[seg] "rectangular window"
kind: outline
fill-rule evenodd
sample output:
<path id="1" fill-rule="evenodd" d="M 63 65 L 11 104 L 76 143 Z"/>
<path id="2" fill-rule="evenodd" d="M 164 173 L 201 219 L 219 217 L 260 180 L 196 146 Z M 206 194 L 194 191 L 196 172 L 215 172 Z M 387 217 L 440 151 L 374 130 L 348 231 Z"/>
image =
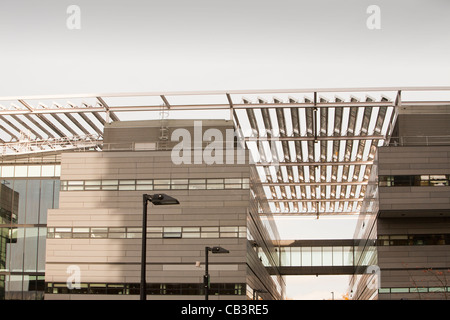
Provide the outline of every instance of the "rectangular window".
<path id="1" fill-rule="evenodd" d="M 136 190 L 153 190 L 153 180 L 137 180 L 136 183 Z"/>
<path id="2" fill-rule="evenodd" d="M 157 190 L 170 190 L 170 180 L 166 179 L 167 180 L 154 180 L 154 189 Z"/>
<path id="3" fill-rule="evenodd" d="M 202 232 L 201 234 L 201 238 L 219 238 L 219 233 L 217 232 Z"/>
<path id="4" fill-rule="evenodd" d="M 106 284 L 90 284 L 89 288 L 90 290 L 90 294 L 105 294 L 107 293 L 106 288 Z"/>
<path id="5" fill-rule="evenodd" d="M 196 189 L 202 190 L 206 189 L 206 179 L 189 179 L 189 189 L 194 190 L 198 190 Z"/>
<path id="6" fill-rule="evenodd" d="M 217 232 L 219 231 L 219 227 L 202 227 L 202 232 L 209 232 L 214 231 L 212 232 Z"/>
<path id="7" fill-rule="evenodd" d="M 108 231 L 106 227 L 100 227 L 96 228 L 91 228 L 91 238 L 107 238 L 108 233 L 107 233 Z"/>
<path id="8" fill-rule="evenodd" d="M 4 166 L 2 167 L 1 168 L 1 177 L 14 177 L 14 166 Z"/>
<path id="9" fill-rule="evenodd" d="M 409 288 L 391 288 L 391 293 L 409 293 Z"/>
<path id="10" fill-rule="evenodd" d="M 163 238 L 181 238 L 182 236 L 181 227 L 164 227 L 163 234 Z"/>

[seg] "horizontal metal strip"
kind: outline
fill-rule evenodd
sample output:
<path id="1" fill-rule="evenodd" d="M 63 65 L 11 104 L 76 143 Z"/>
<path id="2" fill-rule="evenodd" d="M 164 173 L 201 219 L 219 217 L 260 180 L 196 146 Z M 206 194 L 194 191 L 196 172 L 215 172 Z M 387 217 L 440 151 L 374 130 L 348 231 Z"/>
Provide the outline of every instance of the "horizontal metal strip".
<path id="1" fill-rule="evenodd" d="M 254 164 L 257 166 L 318 166 L 337 165 L 372 165 L 374 161 L 347 161 L 339 162 L 335 161 L 337 162 L 258 162 Z"/>
<path id="2" fill-rule="evenodd" d="M 351 182 L 266 182 L 260 183 L 264 186 L 330 186 L 351 185 L 367 185 L 368 181 L 355 181 Z"/>
<path id="3" fill-rule="evenodd" d="M 306 203 L 311 202 L 309 203 L 320 202 L 353 202 L 355 201 L 360 202 L 365 200 L 362 198 L 347 198 L 349 199 L 343 198 L 339 198 L 337 199 L 267 199 L 268 202 L 290 202 L 297 203 L 301 202 Z"/>
<path id="4" fill-rule="evenodd" d="M 357 136 L 320 136 L 320 135 L 316 137 L 312 136 L 294 136 L 288 137 L 289 136 L 272 137 L 245 137 L 244 140 L 247 141 L 305 141 L 324 140 L 328 141 L 341 140 L 369 140 L 386 139 L 386 137 L 380 135 L 372 136 L 374 135 L 368 136 L 363 135 Z"/>

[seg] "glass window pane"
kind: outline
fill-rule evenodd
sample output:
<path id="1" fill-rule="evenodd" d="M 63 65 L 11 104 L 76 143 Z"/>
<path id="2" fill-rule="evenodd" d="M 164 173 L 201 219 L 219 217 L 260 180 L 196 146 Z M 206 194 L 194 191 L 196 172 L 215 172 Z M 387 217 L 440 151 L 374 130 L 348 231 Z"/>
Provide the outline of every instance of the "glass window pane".
<path id="1" fill-rule="evenodd" d="M 153 190 L 153 185 L 136 185 L 136 190 Z"/>
<path id="2" fill-rule="evenodd" d="M 118 185 L 102 185 L 102 190 L 118 190 Z"/>
<path id="3" fill-rule="evenodd" d="M 40 202 L 40 180 L 28 180 L 27 184 L 26 209 L 26 224 L 39 224 L 39 216 L 40 210 L 39 206 Z"/>
<path id="4" fill-rule="evenodd" d="M 322 265 L 325 266 L 332 266 L 333 264 L 333 248 L 331 247 L 323 247 L 322 250 L 322 258 L 323 260 Z"/>
<path id="5" fill-rule="evenodd" d="M 183 227 L 183 232 L 200 232 L 200 227 Z"/>
<path id="6" fill-rule="evenodd" d="M 186 184 L 187 186 L 188 182 L 188 179 L 172 179 L 171 183 L 173 184 L 171 185 L 176 184 Z"/>
<path id="7" fill-rule="evenodd" d="M 181 232 L 181 227 L 164 227 L 164 232 Z"/>
<path id="8" fill-rule="evenodd" d="M 126 233 L 124 232 L 121 233 L 117 232 L 110 232 L 108 236 L 110 238 L 116 239 L 119 238 L 126 238 Z"/>
<path id="9" fill-rule="evenodd" d="M 347 266 L 352 266 L 353 264 L 353 247 L 352 247 L 347 246 L 343 247 L 343 253 L 344 265 Z"/>
<path id="10" fill-rule="evenodd" d="M 154 184 L 170 184 L 170 180 L 168 179 L 156 179 L 158 180 L 154 180 Z"/>
<path id="11" fill-rule="evenodd" d="M 120 185 L 119 188 L 119 190 L 126 191 L 130 191 L 135 190 L 135 185 Z"/>
<path id="12" fill-rule="evenodd" d="M 200 238 L 200 232 L 183 232 L 182 235 L 183 238 Z"/>
<path id="13" fill-rule="evenodd" d="M 176 189 L 181 190 L 188 189 L 188 185 L 187 184 L 185 185 L 173 185 L 170 187 L 174 190 Z"/>
<path id="14" fill-rule="evenodd" d="M 37 272 L 37 264 L 38 232 L 38 228 L 32 227 L 25 228 L 24 240 L 24 268 L 23 266 L 25 272 Z"/>
<path id="15" fill-rule="evenodd" d="M 102 186 L 107 186 L 118 185 L 118 180 L 102 180 Z"/>
<path id="16" fill-rule="evenodd" d="M 141 238 L 141 233 L 139 232 L 127 232 L 127 238 Z"/>
<path id="17" fill-rule="evenodd" d="M 223 179 L 207 179 L 207 183 L 210 184 L 223 184 L 224 180 L 223 182 Z"/>
<path id="18" fill-rule="evenodd" d="M 240 184 L 225 184 L 225 189 L 239 189 L 243 186 Z"/>
<path id="19" fill-rule="evenodd" d="M 67 188 L 68 191 L 80 191 L 84 190 L 84 186 L 70 186 L 70 184 Z"/>
<path id="20" fill-rule="evenodd" d="M 26 194 L 27 180 L 15 180 L 14 182 L 13 180 L 14 191 L 12 199 L 13 210 L 12 210 L 14 215 L 15 214 L 18 220 L 19 225 L 20 224 L 25 224 L 26 222 Z"/>
<path id="21" fill-rule="evenodd" d="M 206 179 L 189 179 L 189 184 L 204 184 L 206 183 Z"/>
<path id="22" fill-rule="evenodd" d="M 241 180 L 240 178 L 236 179 L 234 178 L 232 179 L 225 179 L 225 184 L 241 184 Z"/>
<path id="23" fill-rule="evenodd" d="M 133 185 L 135 184 L 135 180 L 120 180 L 119 183 L 121 185 Z"/>
<path id="24" fill-rule="evenodd" d="M 224 185 L 222 184 L 209 184 L 208 182 L 207 189 L 224 189 Z"/>
<path id="25" fill-rule="evenodd" d="M 282 247 L 281 250 L 281 265 L 284 266 L 290 266 L 290 247 Z"/>
<path id="26" fill-rule="evenodd" d="M 101 190 L 101 186 L 100 185 L 96 186 L 94 185 L 93 187 L 92 185 L 90 186 L 86 185 L 84 188 L 84 190 L 88 191 L 91 190 L 91 191 L 94 190 Z"/>
<path id="27" fill-rule="evenodd" d="M 301 252 L 299 247 L 291 247 L 291 266 L 300 266 L 301 264 Z"/>
<path id="28" fill-rule="evenodd" d="M 15 168 L 15 172 L 14 176 L 17 177 L 27 177 L 28 170 L 28 166 L 16 166 Z"/>
<path id="29" fill-rule="evenodd" d="M 343 251 L 342 247 L 334 247 L 332 248 L 333 252 L 333 266 L 343 266 Z"/>
<path id="30" fill-rule="evenodd" d="M 136 184 L 152 185 L 153 184 L 153 180 L 136 180 Z"/>
<path id="31" fill-rule="evenodd" d="M 147 227 L 147 232 L 162 232 L 162 227 Z M 130 227 L 129 229 L 131 229 Z"/>
<path id="32" fill-rule="evenodd" d="M 46 244 L 46 236 L 47 228 L 43 227 L 39 227 L 41 228 L 38 228 L 38 256 L 37 271 L 40 272 L 45 272 Z"/>
<path id="33" fill-rule="evenodd" d="M 219 233 L 217 232 L 202 232 L 201 234 L 201 238 L 219 238 Z"/>
<path id="34" fill-rule="evenodd" d="M 55 176 L 55 166 L 53 165 L 43 165 L 42 168 L 41 176 L 44 177 L 51 177 Z"/>
<path id="35" fill-rule="evenodd" d="M 85 186 L 93 186 L 91 185 L 97 186 L 101 185 L 101 180 L 86 180 L 85 182 Z"/>
<path id="36" fill-rule="evenodd" d="M 40 177 L 41 175 L 41 166 L 39 165 L 37 166 L 29 166 L 28 169 L 28 177 Z"/>
<path id="37" fill-rule="evenodd" d="M 190 184 L 189 187 L 189 189 L 194 190 L 202 190 L 206 189 L 206 185 L 204 184 Z"/>
<path id="38" fill-rule="evenodd" d="M 220 235 L 221 238 L 236 238 L 238 236 L 237 232 L 232 233 L 234 232 L 221 232 Z"/>
<path id="39" fill-rule="evenodd" d="M 238 232 L 238 227 L 220 227 L 220 232 Z"/>
<path id="40" fill-rule="evenodd" d="M 322 248 L 320 247 L 312 247 L 312 265 L 315 266 L 321 266 L 322 264 Z"/>
<path id="41" fill-rule="evenodd" d="M 41 180 L 40 200 L 39 217 L 39 223 L 47 223 L 47 217 L 48 209 L 57 208 L 58 204 L 57 202 L 58 200 L 54 198 L 55 190 L 55 180 Z M 59 193 L 58 191 L 55 192 Z"/>
<path id="42" fill-rule="evenodd" d="M 212 232 L 217 231 L 215 232 L 219 231 L 219 228 L 217 227 L 202 227 L 202 232 L 206 232 L 205 231 L 207 232 L 214 231 Z"/>
<path id="43" fill-rule="evenodd" d="M 14 177 L 14 166 L 2 166 L 1 169 L 1 176 L 4 177 Z"/>
<path id="44" fill-rule="evenodd" d="M 72 185 L 84 185 L 84 181 L 70 180 L 72 181 L 67 181 L 67 183 L 69 186 Z"/>
<path id="45" fill-rule="evenodd" d="M 304 266 L 309 266 L 313 265 L 311 263 L 312 256 L 311 251 L 311 247 L 302 247 L 301 250 L 301 265 Z"/>

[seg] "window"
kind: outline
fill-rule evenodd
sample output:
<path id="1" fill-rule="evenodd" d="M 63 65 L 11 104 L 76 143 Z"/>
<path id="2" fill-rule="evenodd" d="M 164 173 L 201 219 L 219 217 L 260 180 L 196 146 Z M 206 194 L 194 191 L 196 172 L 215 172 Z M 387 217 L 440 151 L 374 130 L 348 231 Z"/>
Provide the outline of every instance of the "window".
<path id="1" fill-rule="evenodd" d="M 378 246 L 394 246 L 417 245 L 450 245 L 450 234 L 417 234 L 413 235 L 379 235 L 377 242 Z"/>
<path id="2" fill-rule="evenodd" d="M 190 226 L 188 227 L 147 227 L 147 238 L 194 238 L 198 239 L 203 238 L 247 238 L 246 226 L 207 227 L 196 227 Z M 117 239 L 136 239 L 141 238 L 141 227 L 57 227 L 55 228 L 51 227 L 47 229 L 47 239 L 68 239 L 72 238 L 77 239 L 100 239 L 104 238 Z M 15 241 L 16 237 L 15 235 L 16 229 L 10 229 L 9 238 Z"/>
<path id="3" fill-rule="evenodd" d="M 443 174 L 439 175 L 430 175 L 425 174 L 421 175 L 407 175 L 385 176 L 379 176 L 379 187 L 404 186 L 449 186 L 450 175 Z"/>
<path id="4" fill-rule="evenodd" d="M 163 234 L 163 238 L 181 238 L 182 236 L 181 227 L 164 227 Z"/>
<path id="5" fill-rule="evenodd" d="M 249 178 L 228 178 L 224 179 L 220 178 L 212 178 L 210 179 L 160 179 L 154 180 L 150 179 L 136 180 L 103 180 L 69 181 L 61 181 L 61 191 L 103 190 L 119 190 L 123 191 L 148 190 L 181 190 L 230 189 L 249 189 Z"/>
<path id="6" fill-rule="evenodd" d="M 200 189 L 206 189 L 206 179 L 190 179 L 189 184 L 189 189 L 193 190 Z"/>

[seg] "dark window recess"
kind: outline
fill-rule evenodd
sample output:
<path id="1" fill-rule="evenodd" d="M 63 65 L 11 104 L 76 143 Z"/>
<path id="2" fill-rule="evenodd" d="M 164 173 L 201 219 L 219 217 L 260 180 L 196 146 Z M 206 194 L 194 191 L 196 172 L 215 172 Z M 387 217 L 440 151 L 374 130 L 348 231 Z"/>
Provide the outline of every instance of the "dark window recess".
<path id="1" fill-rule="evenodd" d="M 377 246 L 404 246 L 427 245 L 450 245 L 450 234 L 423 234 L 419 235 L 378 235 Z"/>
<path id="2" fill-rule="evenodd" d="M 51 294 L 113 294 L 138 295 L 140 292 L 140 283 L 109 283 L 97 284 L 81 283 L 79 288 L 68 289 L 66 283 L 45 283 L 45 292 Z M 203 295 L 204 291 L 203 284 L 199 283 L 148 283 L 146 289 L 147 294 L 152 295 Z M 244 295 L 246 286 L 244 283 L 211 283 L 211 288 L 209 293 L 212 295 Z"/>
<path id="3" fill-rule="evenodd" d="M 450 175 L 446 174 L 434 174 L 432 175 L 424 174 L 422 175 L 405 175 L 383 176 L 379 176 L 379 187 L 404 186 L 450 186 Z"/>

